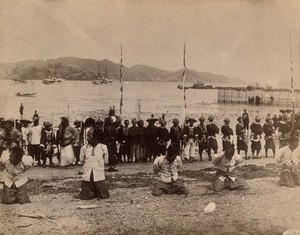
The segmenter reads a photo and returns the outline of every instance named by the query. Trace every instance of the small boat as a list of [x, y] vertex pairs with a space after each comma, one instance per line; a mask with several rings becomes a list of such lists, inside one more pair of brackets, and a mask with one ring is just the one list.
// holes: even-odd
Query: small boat
[[23, 79], [19, 76], [17, 77], [12, 78], [13, 81], [18, 84], [20, 83], [21, 84], [26, 84], [27, 82], [27, 80]]
[[31, 92], [28, 92], [28, 87], [26, 83], [26, 92], [16, 92], [16, 96], [25, 97], [33, 97], [38, 93], [33, 91], [33, 87], [34, 83], [32, 82]]
[[38, 93], [28, 93], [16, 92], [16, 96], [29, 97], [33, 97]]

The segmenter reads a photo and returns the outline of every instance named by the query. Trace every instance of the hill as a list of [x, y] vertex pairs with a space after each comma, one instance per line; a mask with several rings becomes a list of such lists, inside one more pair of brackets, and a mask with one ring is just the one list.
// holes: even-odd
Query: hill
[[[61, 58], [42, 60], [26, 60], [11, 64], [0, 64], [0, 79], [8, 79], [13, 75], [17, 75], [24, 79], [43, 79], [49, 76], [49, 74], [69, 80], [92, 80], [96, 78], [99, 71], [102, 76], [104, 75], [115, 79], [119, 79], [120, 73], [120, 65], [109, 60], [105, 59], [99, 61], [92, 59], [86, 59], [74, 57], [59, 57]], [[129, 68], [123, 65], [123, 76], [125, 81], [155, 81], [176, 82], [181, 81], [183, 69], [173, 72], [144, 65], [136, 65]], [[236, 80], [227, 77], [206, 72], [198, 72], [187, 68], [186, 77], [187, 82], [193, 82], [200, 81], [209, 84], [223, 83], [223, 84], [236, 82]]]

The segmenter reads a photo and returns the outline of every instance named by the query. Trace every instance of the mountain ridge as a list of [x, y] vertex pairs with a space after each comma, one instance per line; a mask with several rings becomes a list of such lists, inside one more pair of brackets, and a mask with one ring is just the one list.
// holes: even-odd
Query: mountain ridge
[[[49, 75], [61, 77], [68, 80], [93, 80], [97, 78], [97, 75], [106, 76], [115, 79], [119, 79], [120, 73], [120, 63], [115, 63], [107, 59], [97, 60], [89, 58], [83, 58], [68, 56], [70, 57], [61, 57], [53, 59], [41, 60], [32, 60], [32, 59], [20, 61], [13, 63], [0, 63], [0, 79], [8, 79], [12, 75], [18, 75], [24, 79], [34, 79], [34, 80], [47, 78]], [[176, 71], [170, 71], [146, 65], [139, 64], [129, 67], [123, 65], [123, 75], [124, 81], [151, 81], [174, 82], [181, 82], [183, 69], [180, 69]], [[234, 83], [238, 81], [236, 79], [217, 74], [206, 72], [201, 72], [191, 69], [186, 69], [186, 82], [195, 82], [199, 81], [210, 84], [211, 83]]]

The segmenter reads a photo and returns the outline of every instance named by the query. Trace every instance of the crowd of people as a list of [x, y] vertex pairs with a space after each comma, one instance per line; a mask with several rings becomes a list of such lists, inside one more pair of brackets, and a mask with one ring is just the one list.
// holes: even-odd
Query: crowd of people
[[[115, 113], [115, 109], [111, 108], [107, 117], [103, 119], [86, 118], [85, 122], [77, 120], [71, 125], [67, 117], [62, 117], [58, 130], [54, 131], [52, 123], [46, 121], [41, 125], [39, 116], [36, 111], [32, 120], [0, 120], [0, 164], [6, 166], [6, 171], [10, 170], [24, 171], [34, 164], [46, 167], [48, 158], [50, 166], [54, 166], [53, 157], [55, 153], [59, 161], [59, 166], [79, 165], [83, 164], [83, 173], [82, 190], [78, 197], [82, 199], [90, 199], [94, 197], [108, 198], [109, 194], [105, 184], [104, 165], [108, 163], [108, 171], [118, 171], [115, 166], [121, 162], [134, 163], [154, 161], [154, 173], [161, 173], [161, 182], [154, 188], [153, 195], [157, 196], [166, 193], [188, 194], [188, 190], [178, 177], [177, 171], [183, 162], [191, 162], [195, 161], [197, 146], [200, 161], [203, 161], [202, 155], [204, 150], [217, 169], [216, 177], [211, 186], [213, 190], [218, 191], [225, 188], [234, 189], [249, 189], [247, 183], [242, 179], [238, 179], [231, 173], [232, 169], [244, 159], [249, 160], [247, 132], [250, 137], [252, 157], [258, 157], [262, 148], [262, 135], [265, 140], [265, 156], [268, 157], [268, 150], [271, 149], [275, 158], [276, 150], [274, 135], [278, 130], [279, 142], [279, 150], [276, 156], [276, 161], [284, 165], [280, 181], [282, 185], [291, 186], [300, 184], [298, 173], [294, 166], [298, 164], [299, 153], [298, 149], [300, 128], [300, 113], [295, 114], [288, 110], [280, 110], [280, 117], [268, 115], [265, 119], [265, 123], [261, 124], [261, 118], [257, 116], [251, 124], [249, 114], [245, 108], [243, 115], [238, 117], [235, 128], [237, 153], [233, 141], [234, 130], [230, 125], [230, 118], [224, 118], [224, 124], [219, 128], [214, 122], [214, 117], [210, 115], [207, 122], [205, 117], [201, 116], [197, 126], [195, 118], [187, 117], [184, 124], [180, 127], [178, 119], [173, 119], [171, 129], [166, 128], [167, 124], [164, 115], [157, 119], [153, 115], [145, 121], [149, 124], [144, 127], [144, 121], [135, 119], [127, 120], [122, 123], [119, 117]], [[21, 181], [17, 179], [13, 180], [12, 176], [7, 178], [4, 189], [5, 195], [12, 195], [19, 187], [23, 190], [26, 180]], [[218, 134], [222, 135], [222, 151], [216, 138]], [[12, 197], [4, 198], [8, 204], [16, 199]], [[27, 197], [21, 197], [20, 202], [28, 202]], [[245, 152], [244, 158], [240, 154], [241, 150]], [[28, 160], [28, 156], [32, 156], [32, 162]]]

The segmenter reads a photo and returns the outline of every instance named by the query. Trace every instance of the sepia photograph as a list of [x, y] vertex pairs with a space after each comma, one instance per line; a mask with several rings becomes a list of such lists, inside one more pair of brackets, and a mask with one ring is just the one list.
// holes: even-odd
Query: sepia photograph
[[94, 234], [157, 235], [166, 234], [241, 235], [256, 234], [300, 235], [300, 17], [300, 1], [295, 0], [22, 0], [0, 0], [0, 235], [71, 234]]

